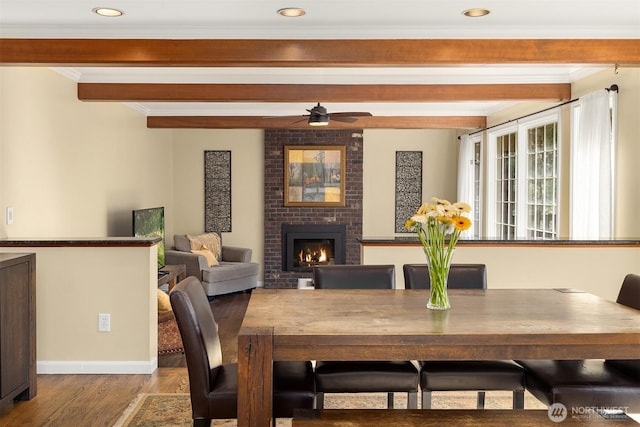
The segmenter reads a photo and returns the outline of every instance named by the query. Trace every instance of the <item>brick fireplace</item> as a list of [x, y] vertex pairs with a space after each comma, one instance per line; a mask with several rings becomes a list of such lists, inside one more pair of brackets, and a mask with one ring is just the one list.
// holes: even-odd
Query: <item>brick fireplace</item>
[[[312, 274], [309, 268], [303, 268], [288, 270], [283, 256], [283, 224], [296, 225], [344, 226], [344, 264], [360, 264], [360, 245], [358, 241], [362, 236], [362, 183], [363, 147], [362, 130], [265, 130], [264, 163], [265, 167], [264, 192], [264, 288], [296, 288], [298, 278], [310, 278]], [[312, 146], [317, 145], [342, 145], [346, 146], [345, 173], [345, 206], [316, 207], [284, 206], [284, 145]]]

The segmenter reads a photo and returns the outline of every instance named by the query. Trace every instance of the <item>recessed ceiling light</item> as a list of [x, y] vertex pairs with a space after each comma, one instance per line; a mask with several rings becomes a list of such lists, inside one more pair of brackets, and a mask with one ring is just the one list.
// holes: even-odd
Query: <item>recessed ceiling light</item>
[[287, 7], [289, 8], [283, 8], [278, 10], [277, 13], [283, 16], [288, 17], [299, 17], [305, 15], [306, 12], [303, 9], [299, 8], [291, 7]]
[[463, 11], [462, 14], [468, 17], [480, 17], [488, 15], [490, 12], [489, 10], [481, 8], [474, 8]]
[[125, 13], [121, 10], [120, 10], [112, 8], [101, 7], [97, 7], [92, 9], [93, 12], [101, 16], [110, 17], [116, 17], [121, 16]]

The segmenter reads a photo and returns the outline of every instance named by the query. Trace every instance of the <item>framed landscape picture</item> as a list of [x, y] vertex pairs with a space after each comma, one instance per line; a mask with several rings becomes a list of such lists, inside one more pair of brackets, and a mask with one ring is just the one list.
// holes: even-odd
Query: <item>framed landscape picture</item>
[[345, 206], [345, 146], [284, 146], [284, 206]]

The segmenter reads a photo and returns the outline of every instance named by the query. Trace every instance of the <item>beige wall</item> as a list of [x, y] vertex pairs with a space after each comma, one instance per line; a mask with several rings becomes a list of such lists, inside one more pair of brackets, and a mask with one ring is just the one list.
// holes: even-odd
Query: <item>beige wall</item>
[[[131, 209], [166, 205], [169, 227], [171, 224], [172, 144], [170, 131], [147, 129], [145, 116], [119, 103], [83, 103], [78, 101], [76, 83], [46, 68], [18, 68], [0, 67], [1, 108], [0, 123], [1, 140], [0, 197], [2, 212], [0, 224], [0, 237], [32, 237], [123, 236], [131, 234]], [[7, 205], [14, 208], [14, 223], [7, 226], [3, 214]]]
[[458, 145], [455, 132], [451, 130], [392, 130], [366, 129], [364, 133], [363, 170], [363, 237], [389, 237], [394, 235], [395, 221], [395, 151], [423, 151], [423, 199], [428, 200], [432, 197], [447, 198], [455, 201], [457, 189], [457, 167]]
[[[262, 281], [263, 239], [263, 207], [264, 177], [263, 130], [175, 130], [173, 135], [174, 141], [173, 149], [174, 175], [173, 185], [174, 203], [174, 226], [175, 234], [201, 234], [204, 230], [204, 150], [231, 150], [232, 214], [232, 232], [224, 233], [222, 237], [225, 245], [251, 248], [253, 261], [260, 263], [259, 281]], [[173, 246], [173, 234], [167, 236], [167, 246]]]
[[[36, 324], [38, 373], [131, 373], [150, 374], [157, 368], [157, 301], [156, 296], [157, 282], [156, 247], [38, 247], [0, 248], [0, 252], [31, 252], [36, 254]], [[110, 313], [111, 332], [97, 332], [98, 313]]]
[[[76, 83], [46, 68], [1, 67], [0, 73], [0, 237], [19, 238], [45, 237], [56, 238], [127, 236], [131, 234], [131, 209], [165, 205], [168, 233], [172, 231], [172, 143], [170, 131], [147, 129], [144, 115], [117, 103], [83, 103], [77, 100]], [[39, 372], [131, 372], [148, 373], [154, 371], [156, 362], [157, 316], [155, 308], [156, 266], [156, 248], [3, 248], [4, 252], [36, 252], [37, 355]], [[111, 313], [112, 332], [97, 332], [98, 313]], [[14, 208], [14, 224], [6, 225], [4, 213], [7, 206]]]
[[[526, 289], [571, 288], [580, 289], [610, 300], [615, 301], [624, 277], [628, 273], [640, 274], [640, 247], [601, 247], [568, 246], [546, 247], [537, 246], [525, 247], [503, 246], [468, 246], [460, 245], [455, 250], [453, 263], [479, 263], [487, 265], [487, 288], [492, 289]], [[383, 246], [368, 246], [363, 248], [363, 264], [394, 264], [396, 268], [396, 287], [404, 288], [402, 269], [403, 264], [417, 263], [423, 265], [426, 261], [420, 246], [387, 247]]]

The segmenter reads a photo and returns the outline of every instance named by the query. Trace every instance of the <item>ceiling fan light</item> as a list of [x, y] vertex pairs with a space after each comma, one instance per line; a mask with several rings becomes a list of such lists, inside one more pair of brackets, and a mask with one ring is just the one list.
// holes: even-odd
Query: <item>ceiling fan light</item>
[[309, 116], [308, 123], [311, 126], [327, 126], [329, 123], [329, 116], [327, 115], [321, 115], [313, 114]]

